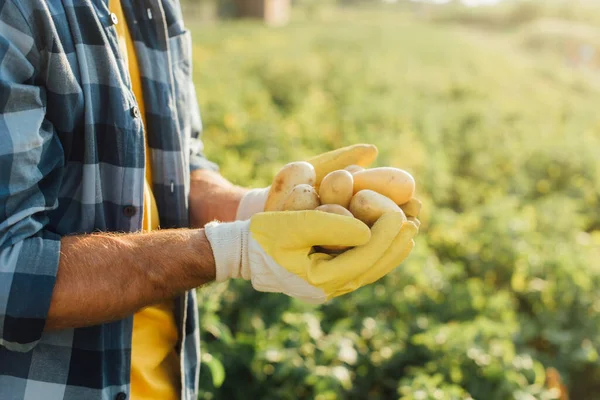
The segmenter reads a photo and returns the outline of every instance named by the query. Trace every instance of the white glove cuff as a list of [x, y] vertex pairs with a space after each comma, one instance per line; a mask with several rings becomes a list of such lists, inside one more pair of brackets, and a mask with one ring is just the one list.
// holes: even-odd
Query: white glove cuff
[[221, 282], [231, 278], [242, 278], [246, 280], [250, 280], [250, 272], [248, 258], [248, 241], [250, 220], [246, 221], [239, 221], [228, 223], [211, 222], [205, 226], [205, 233], [212, 249], [215, 261], [216, 275], [216, 281]]
[[247, 192], [243, 197], [238, 207], [236, 215], [236, 220], [247, 220], [256, 213], [263, 212], [269, 191], [270, 187], [266, 187], [268, 188], [253, 189]]
[[211, 222], [205, 226], [205, 233], [211, 246], [215, 260], [216, 270], [216, 281], [221, 282], [231, 278], [242, 278], [246, 280], [251, 280], [253, 286], [256, 290], [266, 292], [281, 292], [313, 304], [318, 304], [326, 301], [327, 297], [323, 290], [312, 286], [303, 279], [293, 273], [278, 265], [261, 247], [251, 236], [249, 231], [250, 220], [227, 223]]

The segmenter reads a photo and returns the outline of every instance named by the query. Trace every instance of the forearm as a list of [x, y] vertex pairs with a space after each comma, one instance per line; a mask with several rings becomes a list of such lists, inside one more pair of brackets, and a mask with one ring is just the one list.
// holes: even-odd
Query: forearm
[[190, 226], [193, 228], [198, 228], [211, 221], [216, 220], [224, 222], [234, 221], [236, 216], [237, 209], [241, 199], [247, 191], [247, 189], [234, 185], [219, 174], [213, 171], [203, 170], [198, 170], [191, 173], [190, 206]]
[[45, 330], [52, 330], [88, 326], [121, 319], [144, 307], [175, 296], [187, 290], [203, 285], [215, 279], [215, 266], [211, 248], [203, 230], [190, 230], [178, 229], [135, 234], [96, 234], [65, 237], [61, 240], [61, 251], [57, 279], [53, 293]]

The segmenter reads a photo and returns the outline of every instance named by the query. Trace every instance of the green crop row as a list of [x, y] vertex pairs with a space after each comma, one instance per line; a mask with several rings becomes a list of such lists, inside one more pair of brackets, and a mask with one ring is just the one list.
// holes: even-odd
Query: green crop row
[[244, 21], [201, 26], [188, 21], [194, 37], [194, 76], [204, 120], [206, 154], [220, 165], [224, 175], [240, 185], [265, 186], [282, 164], [355, 142], [375, 143], [380, 149], [379, 165], [394, 165], [408, 170], [417, 178], [417, 194], [423, 201], [422, 226], [415, 250], [407, 262], [378, 283], [314, 308], [278, 294], [256, 293], [246, 282], [212, 285], [199, 290], [203, 354], [202, 399], [465, 399], [500, 400], [558, 399], [559, 393], [546, 385], [547, 368], [557, 369], [574, 400], [600, 399], [600, 161], [600, 94], [597, 72], [573, 70], [557, 60], [539, 57], [498, 32], [487, 33], [415, 18], [409, 13], [362, 13], [348, 11], [324, 21], [299, 21], [277, 30]]

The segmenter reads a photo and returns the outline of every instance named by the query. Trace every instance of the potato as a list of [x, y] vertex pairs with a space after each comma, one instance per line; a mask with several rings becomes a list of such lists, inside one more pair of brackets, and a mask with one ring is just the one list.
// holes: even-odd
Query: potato
[[328, 172], [341, 168], [346, 165], [355, 164], [365, 166], [370, 165], [377, 157], [378, 151], [376, 146], [368, 144], [357, 144], [337, 149], [320, 155], [308, 160], [314, 167], [316, 171], [316, 181], [318, 185]]
[[309, 184], [299, 184], [294, 187], [288, 195], [283, 204], [283, 211], [291, 211], [312, 210], [320, 205], [319, 197], [314, 187]]
[[365, 189], [370, 189], [389, 198], [398, 205], [407, 203], [413, 196], [415, 189], [415, 182], [413, 177], [407, 172], [398, 168], [388, 167], [378, 167], [380, 168], [367, 169], [363, 171], [353, 174], [354, 182], [354, 194]]
[[265, 205], [265, 211], [282, 211], [284, 202], [294, 187], [300, 184], [314, 185], [316, 180], [316, 175], [313, 165], [307, 162], [294, 162], [286, 165], [278, 172], [273, 181]]
[[352, 174], [365, 170], [366, 169], [358, 165], [353, 165], [355, 164], [351, 165], [350, 165], [345, 168], [344, 169]]
[[393, 212], [399, 212], [404, 216], [404, 220], [407, 220], [401, 208], [390, 199], [383, 195], [372, 190], [366, 189], [360, 191], [353, 196], [351, 201], [349, 210], [355, 217], [371, 227], [384, 213]]
[[[344, 216], [353, 217], [352, 213], [345, 208], [337, 204], [323, 204], [323, 205], [316, 207], [315, 210], [330, 213], [336, 214]], [[349, 246], [329, 246], [323, 245], [318, 247], [328, 254], [335, 254], [340, 253], [350, 248]]]
[[408, 202], [400, 205], [400, 206], [404, 212], [407, 217], [418, 217], [422, 204], [419, 200], [415, 198], [411, 198]]
[[323, 204], [337, 204], [345, 208], [347, 208], [353, 195], [353, 178], [350, 172], [343, 170], [336, 170], [326, 175], [323, 179], [319, 188], [319, 195]]

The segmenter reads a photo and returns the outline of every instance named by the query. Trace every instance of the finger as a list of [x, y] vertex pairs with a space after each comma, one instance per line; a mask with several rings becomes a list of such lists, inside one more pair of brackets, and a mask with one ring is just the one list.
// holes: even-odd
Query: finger
[[389, 247], [401, 229], [403, 221], [403, 215], [400, 213], [389, 213], [383, 215], [373, 226], [371, 232], [371, 240], [367, 243], [363, 245], [347, 251], [328, 261], [319, 263], [315, 263], [308, 273], [308, 278], [310, 282], [319, 285], [332, 285], [328, 292], [332, 292], [336, 290], [346, 282], [348, 282], [361, 276], [375, 264]]
[[320, 155], [308, 160], [315, 168], [317, 184], [320, 183], [324, 176], [331, 172], [339, 169], [343, 169], [348, 166], [353, 164], [365, 167], [371, 164], [377, 157], [378, 151], [376, 146], [369, 144], [357, 144], [337, 149]]
[[371, 232], [365, 224], [354, 218], [335, 214], [325, 213], [318, 211], [311, 210], [307, 211], [296, 211], [261, 213], [254, 215], [251, 221], [250, 230], [254, 238], [265, 249], [275, 246], [281, 248], [293, 250], [304, 249], [308, 251], [313, 246], [325, 245], [332, 246], [346, 246], [350, 247], [363, 245], [370, 240]]
[[413, 223], [418, 228], [416, 229], [420, 229], [420, 227], [421, 223], [419, 219], [415, 217], [408, 217], [407, 220]]
[[419, 213], [421, 209], [422, 205], [421, 201], [415, 198], [411, 198], [407, 203], [400, 205], [400, 206], [404, 212], [407, 217], [418, 217]]
[[[334, 292], [327, 295], [327, 300], [330, 300], [336, 297], [338, 297], [352, 292], [359, 288], [358, 287], [358, 286], [352, 283], [347, 285], [342, 289], [340, 289]], [[351, 281], [354, 282], [356, 281]]]
[[402, 254], [399, 257], [403, 260], [396, 263], [389, 265], [394, 265], [386, 273], [374, 279], [367, 281], [362, 281], [354, 280], [346, 285], [341, 289], [329, 295], [328, 298], [329, 299], [340, 296], [345, 294], [350, 293], [362, 287], [373, 283], [382, 278], [390, 272], [397, 268], [411, 252], [415, 245], [414, 240], [411, 240], [407, 246], [402, 250]]
[[413, 239], [417, 233], [418, 229], [412, 222], [406, 222], [395, 239], [392, 244], [370, 270], [369, 270], [359, 279], [362, 286], [372, 283], [378, 280], [382, 277], [386, 275], [402, 263], [410, 253], [415, 244]]
[[373, 283], [389, 273], [402, 263], [408, 256], [414, 247], [415, 243], [413, 238], [416, 234], [416, 227], [410, 223], [405, 223], [403, 227], [386, 252], [377, 263], [362, 276], [350, 282], [340, 289], [329, 295], [330, 299], [353, 291], [363, 286]]

